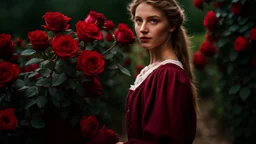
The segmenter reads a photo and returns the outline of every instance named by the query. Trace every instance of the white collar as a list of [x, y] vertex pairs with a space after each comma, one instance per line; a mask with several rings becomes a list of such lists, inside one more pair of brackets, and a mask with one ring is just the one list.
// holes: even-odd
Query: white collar
[[176, 65], [183, 69], [184, 69], [182, 63], [180, 61], [176, 60], [166, 59], [168, 60], [165, 60], [161, 62], [157, 62], [149, 65], [143, 68], [140, 72], [140, 74], [138, 74], [135, 80], [134, 85], [132, 85], [130, 86], [130, 90], [134, 90], [133, 91], [146, 79], [149, 75], [150, 74], [156, 69], [160, 66], [163, 65], [168, 64], [166, 63], [171, 63]]

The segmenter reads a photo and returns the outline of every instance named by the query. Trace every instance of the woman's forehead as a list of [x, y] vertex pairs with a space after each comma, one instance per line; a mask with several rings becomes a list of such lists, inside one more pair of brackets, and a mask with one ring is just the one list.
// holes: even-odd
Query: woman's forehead
[[136, 9], [135, 12], [135, 16], [142, 17], [150, 17], [155, 16], [162, 17], [164, 16], [162, 11], [160, 9], [156, 8], [151, 5], [144, 2], [144, 3], [139, 4]]

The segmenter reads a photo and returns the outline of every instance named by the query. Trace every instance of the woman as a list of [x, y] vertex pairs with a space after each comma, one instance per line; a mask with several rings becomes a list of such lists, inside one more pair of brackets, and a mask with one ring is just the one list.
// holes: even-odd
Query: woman
[[[129, 8], [132, 18], [135, 24], [135, 30], [140, 42], [141, 46], [149, 51], [150, 59], [150, 64], [143, 69], [137, 77], [134, 85], [131, 85], [127, 98], [127, 112], [126, 116], [128, 140], [125, 144], [178, 144], [192, 144], [196, 133], [197, 110], [196, 93], [196, 89], [193, 83], [194, 77], [193, 79], [192, 68], [190, 64], [188, 43], [188, 39], [185, 31], [182, 25], [184, 21], [184, 13], [175, 0], [135, 0], [130, 4]], [[118, 144], [123, 144], [123, 142], [118, 142]]]

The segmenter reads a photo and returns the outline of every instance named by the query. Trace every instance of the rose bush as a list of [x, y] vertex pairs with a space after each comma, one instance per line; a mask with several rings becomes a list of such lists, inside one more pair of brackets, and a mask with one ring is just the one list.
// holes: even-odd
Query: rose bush
[[[204, 4], [209, 4], [214, 6], [213, 10], [207, 12], [203, 22], [206, 29], [207, 43], [204, 42], [198, 52], [194, 52], [194, 65], [202, 71], [210, 71], [212, 75], [208, 75], [209, 81], [216, 81], [215, 87], [214, 108], [212, 111], [218, 119], [221, 126], [226, 129], [228, 133], [228, 137], [233, 144], [250, 143], [255, 143], [256, 126], [255, 122], [255, 111], [256, 77], [255, 73], [256, 69], [255, 59], [256, 55], [255, 31], [256, 25], [255, 11], [256, 1], [246, 0], [218, 0], [204, 1], [198, 5], [198, 0], [194, 0], [198, 7]], [[198, 84], [204, 85], [205, 80], [198, 82]], [[208, 61], [207, 65], [204, 61]], [[215, 48], [218, 50], [215, 52]]]
[[[104, 143], [115, 144], [118, 140], [117, 136], [113, 131], [106, 128], [104, 120], [107, 116], [103, 110], [106, 109], [106, 100], [110, 97], [108, 90], [114, 88], [113, 81], [116, 81], [115, 76], [119, 74], [130, 75], [129, 71], [121, 65], [123, 61], [123, 52], [121, 48], [123, 46], [127, 47], [135, 41], [134, 35], [127, 25], [120, 23], [116, 29], [112, 20], [107, 20], [104, 15], [92, 10], [83, 21], [78, 21], [75, 25], [75, 30], [71, 29], [69, 22], [71, 18], [59, 12], [46, 12], [42, 17], [45, 21], [42, 30], [36, 30], [28, 32], [29, 43], [25, 47], [14, 52], [14, 47], [21, 47], [23, 44], [21, 39], [17, 39], [15, 46], [10, 34], [0, 34], [0, 137], [7, 141], [15, 136], [19, 142], [25, 141], [31, 143], [35, 143], [39, 142], [46, 143], [93, 143], [96, 137], [99, 144]], [[102, 39], [108, 35], [113, 39]], [[49, 140], [54, 137], [55, 141]], [[69, 135], [69, 138], [63, 135]], [[13, 64], [14, 60], [16, 64]]]

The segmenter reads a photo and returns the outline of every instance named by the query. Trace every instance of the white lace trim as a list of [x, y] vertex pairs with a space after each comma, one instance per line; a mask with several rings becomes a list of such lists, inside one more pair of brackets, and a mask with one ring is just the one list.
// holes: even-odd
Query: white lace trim
[[171, 63], [176, 65], [183, 69], [183, 65], [182, 64], [180, 61], [176, 60], [166, 59], [168, 60], [165, 60], [161, 62], [157, 62], [149, 65], [145, 67], [141, 70], [140, 75], [139, 73], [135, 80], [134, 85], [130, 85], [130, 90], [133, 90], [134, 91], [148, 76], [150, 74], [156, 69], [160, 66], [168, 63]]

